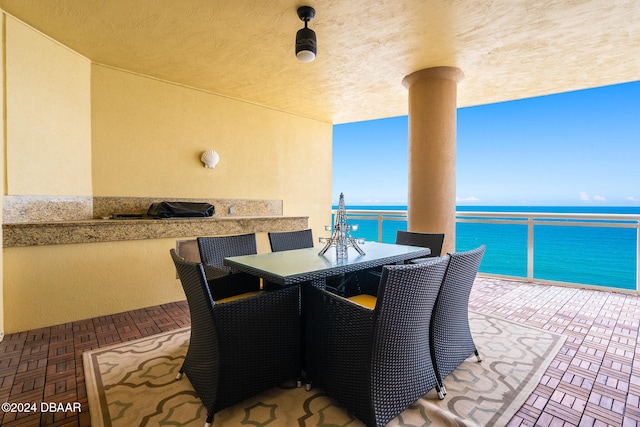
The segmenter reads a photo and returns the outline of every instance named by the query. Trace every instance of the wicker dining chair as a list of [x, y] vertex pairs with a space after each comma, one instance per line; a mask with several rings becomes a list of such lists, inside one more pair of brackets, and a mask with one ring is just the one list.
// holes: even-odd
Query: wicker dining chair
[[310, 248], [314, 246], [312, 231], [311, 229], [302, 230], [283, 232], [269, 232], [268, 235], [272, 252], [276, 252], [306, 248]]
[[189, 345], [185, 359], [176, 380], [185, 374], [207, 410], [206, 427], [211, 426], [216, 412], [268, 389], [300, 376], [300, 351], [299, 286], [294, 286], [271, 292], [262, 292], [224, 303], [215, 302], [211, 296], [202, 264], [187, 261], [179, 257], [172, 248], [171, 253], [187, 299], [191, 318], [191, 332]]
[[322, 389], [368, 426], [383, 426], [419, 398], [435, 387], [440, 390], [429, 354], [429, 333], [431, 314], [447, 264], [447, 256], [419, 264], [384, 266], [377, 298], [366, 296], [376, 301], [372, 309], [358, 303], [358, 296], [348, 299], [319, 288], [311, 286], [305, 289], [306, 333], [306, 371], [308, 380]]
[[229, 267], [224, 265], [223, 261], [225, 257], [257, 254], [256, 237], [254, 233], [247, 234], [226, 236], [197, 237], [197, 243], [201, 261], [204, 267], [206, 276], [209, 282], [212, 295], [215, 301], [239, 293], [254, 291], [261, 289], [260, 278], [240, 272], [235, 272]]
[[[433, 257], [437, 257], [441, 256], [445, 233], [431, 233], [413, 232], [397, 230], [395, 243], [403, 245], [429, 248], [432, 253], [428, 256], [405, 261], [406, 264], [411, 263], [418, 263], [423, 262]], [[381, 275], [381, 268], [368, 269], [368, 275], [362, 272], [358, 273], [359, 287], [362, 292], [374, 295], [377, 293], [377, 288]]]
[[[478, 361], [482, 360], [473, 340], [469, 325], [468, 310], [470, 293], [485, 251], [484, 245], [473, 250], [462, 252], [451, 253], [449, 262], [432, 315], [430, 334], [431, 347], [431, 357], [439, 383], [443, 385], [443, 380], [471, 355], [475, 354]], [[443, 386], [443, 391], [446, 395], [446, 390]]]
[[[396, 233], [396, 239], [395, 243], [404, 245], [421, 247], [425, 247], [431, 250], [429, 257], [437, 257], [441, 256], [445, 235], [444, 233], [433, 233], [413, 232], [398, 230]], [[423, 257], [409, 262], [418, 262], [423, 261], [428, 258]]]
[[246, 255], [257, 254], [257, 246], [255, 233], [225, 236], [199, 237], [197, 239], [201, 262], [207, 266], [213, 267], [231, 272], [231, 268], [224, 265], [223, 261], [225, 257]]

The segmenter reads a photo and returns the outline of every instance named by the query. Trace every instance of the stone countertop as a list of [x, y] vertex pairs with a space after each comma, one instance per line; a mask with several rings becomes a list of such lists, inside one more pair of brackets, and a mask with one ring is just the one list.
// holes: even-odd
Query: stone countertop
[[3, 248], [16, 247], [117, 241], [205, 236], [239, 234], [259, 232], [299, 230], [308, 228], [308, 217], [262, 216], [233, 216], [207, 218], [151, 219], [104, 219], [69, 221], [3, 224]]

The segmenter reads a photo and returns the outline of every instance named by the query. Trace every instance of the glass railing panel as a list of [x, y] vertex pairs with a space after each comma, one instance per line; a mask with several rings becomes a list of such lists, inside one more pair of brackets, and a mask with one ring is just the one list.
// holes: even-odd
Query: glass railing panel
[[637, 246], [635, 229], [606, 227], [534, 225], [534, 278], [539, 279], [572, 283], [621, 288], [631, 290], [635, 289]]
[[482, 273], [521, 277], [527, 277], [527, 224], [498, 224], [476, 223], [458, 223], [456, 225], [456, 251], [464, 251], [474, 249], [484, 244], [486, 248], [479, 270]]
[[362, 219], [352, 219], [348, 217], [349, 224], [358, 224], [358, 230], [351, 233], [354, 238], [363, 238], [367, 241], [377, 241], [378, 227], [378, 219]]
[[[396, 235], [397, 230], [407, 230], [407, 225], [406, 212], [401, 214], [393, 213], [389, 213], [378, 211], [374, 211], [370, 214], [362, 213], [362, 210], [357, 213], [350, 213], [347, 210], [347, 218], [350, 225], [357, 224], [359, 229], [351, 233], [354, 238], [363, 238], [367, 241], [379, 241], [385, 243], [395, 243]], [[332, 223], [335, 222], [335, 213], [332, 216]]]
[[[631, 290], [636, 290], [640, 275], [637, 270], [640, 259], [638, 252], [640, 228], [640, 216], [627, 214], [596, 214], [502, 212], [463, 212], [456, 213], [456, 251], [470, 250], [484, 244], [487, 248], [479, 271], [486, 274], [527, 279]], [[407, 211], [347, 210], [349, 224], [359, 224], [359, 230], [352, 235], [357, 238], [394, 244], [397, 230], [407, 230]]]
[[403, 220], [383, 220], [382, 227], [382, 243], [395, 243], [396, 239], [397, 230], [406, 231], [407, 227], [406, 215]]

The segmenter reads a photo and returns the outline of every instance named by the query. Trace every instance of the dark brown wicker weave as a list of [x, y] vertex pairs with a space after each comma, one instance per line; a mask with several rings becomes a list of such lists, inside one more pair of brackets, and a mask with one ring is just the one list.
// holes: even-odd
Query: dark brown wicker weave
[[214, 302], [209, 293], [202, 265], [180, 259], [172, 248], [171, 253], [186, 295], [191, 315], [191, 334], [189, 346], [179, 377], [185, 373], [207, 410], [207, 425], [211, 425], [215, 412], [298, 376], [300, 367], [299, 286], [291, 286], [275, 292], [262, 292], [256, 295], [221, 304]]
[[223, 261], [225, 257], [248, 255], [257, 253], [256, 237], [254, 233], [249, 234], [226, 236], [202, 237], [197, 237], [198, 246], [202, 263], [208, 266], [231, 271], [231, 268], [224, 265]]
[[[432, 233], [410, 232], [401, 230], [397, 230], [395, 243], [403, 245], [429, 248], [431, 252], [427, 257], [423, 257], [406, 260], [405, 263], [416, 263], [423, 262], [432, 257], [439, 257], [441, 254], [445, 234], [441, 233]], [[362, 293], [367, 293], [373, 295], [377, 294], [377, 288], [381, 275], [381, 268], [369, 269], [369, 276], [362, 273], [358, 273], [359, 287]]]
[[425, 263], [390, 266], [384, 266], [375, 309], [368, 309], [327, 291], [313, 287], [305, 288], [306, 332], [306, 370], [309, 380], [324, 390], [368, 426], [382, 426], [434, 387], [439, 387], [430, 357], [429, 332], [431, 315], [447, 264], [447, 258], [433, 258]]
[[233, 272], [231, 268], [224, 265], [223, 261], [225, 257], [256, 254], [257, 250], [255, 233], [241, 235], [206, 237], [198, 237], [197, 242], [201, 260], [204, 266], [213, 299], [218, 300], [242, 293], [260, 290], [260, 278], [244, 273]]
[[474, 250], [449, 254], [450, 260], [433, 312], [431, 326], [431, 352], [433, 364], [440, 383], [469, 356], [475, 353], [476, 357], [481, 361], [480, 356], [471, 335], [468, 317], [468, 309], [470, 292], [486, 247], [484, 245]]
[[313, 238], [311, 229], [305, 229], [307, 230], [302, 230], [287, 232], [269, 232], [268, 235], [272, 252], [291, 250], [306, 248], [310, 248], [314, 246]]
[[[399, 244], [411, 246], [426, 247], [432, 251], [429, 257], [438, 257], [441, 255], [445, 234], [443, 233], [431, 233], [411, 232], [398, 230], [396, 236], [396, 244]], [[421, 262], [425, 260], [425, 258], [420, 258], [415, 260], [411, 260], [411, 262]]]

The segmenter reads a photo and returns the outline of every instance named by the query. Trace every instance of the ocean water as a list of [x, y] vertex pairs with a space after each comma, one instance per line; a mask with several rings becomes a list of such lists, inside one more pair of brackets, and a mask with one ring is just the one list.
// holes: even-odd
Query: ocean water
[[[533, 278], [540, 279], [632, 290], [636, 288], [637, 228], [534, 225], [534, 261]], [[527, 278], [527, 225], [521, 224], [465, 223], [456, 224], [456, 251], [471, 250], [483, 244], [487, 247], [479, 272]], [[563, 213], [630, 214], [640, 215], [640, 207], [558, 207], [458, 206], [458, 212], [530, 212]], [[352, 236], [377, 242], [378, 226], [377, 218], [369, 220], [349, 219], [349, 224], [358, 224], [359, 228]], [[382, 228], [382, 242], [393, 244], [397, 230], [407, 230], [407, 220], [384, 220]], [[347, 210], [406, 210], [407, 206], [347, 206]]]

